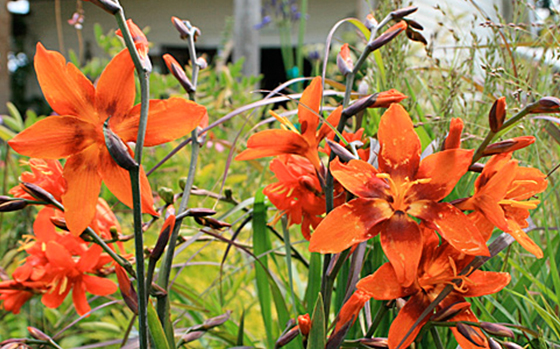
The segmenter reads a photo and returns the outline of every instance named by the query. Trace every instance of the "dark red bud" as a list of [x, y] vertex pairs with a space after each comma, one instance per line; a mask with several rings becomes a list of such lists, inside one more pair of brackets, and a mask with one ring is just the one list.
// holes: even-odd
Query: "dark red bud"
[[228, 321], [230, 317], [231, 311], [227, 311], [226, 313], [209, 319], [205, 320], [202, 326], [203, 329], [208, 330], [221, 325]]
[[128, 171], [138, 168], [138, 164], [131, 155], [125, 143], [121, 139], [118, 135], [117, 135], [110, 129], [109, 125], [110, 115], [103, 125], [103, 130], [105, 141], [106, 146], [111, 157], [117, 164], [119, 166]]
[[28, 204], [26, 201], [22, 200], [16, 200], [12, 201], [8, 201], [1, 204], [0, 205], [0, 212], [8, 212], [17, 211], [22, 209], [26, 207]]
[[486, 322], [481, 322], [481, 328], [489, 334], [492, 335], [501, 337], [505, 337], [514, 338], [514, 334], [512, 330], [509, 328], [503, 325], [494, 323]]
[[210, 228], [219, 230], [220, 229], [227, 227], [231, 227], [231, 224], [230, 224], [226, 222], [220, 221], [210, 217], [204, 217], [194, 216], [195, 221], [199, 224]]
[[476, 164], [471, 165], [468, 170], [472, 172], [480, 173], [482, 172], [484, 168], [484, 164], [478, 163], [474, 163]]
[[49, 336], [40, 330], [34, 327], [30, 326], [28, 326], [27, 329], [31, 336], [36, 339], [46, 341], [48, 341], [53, 340]]
[[511, 342], [503, 342], [502, 345], [504, 349], [523, 349], [525, 348], [515, 343]]
[[387, 44], [392, 40], [400, 33], [406, 29], [407, 25], [405, 21], [401, 21], [390, 28], [378, 37], [376, 38], [367, 45], [372, 52]]
[[184, 343], [188, 343], [199, 339], [207, 332], [203, 331], [192, 331], [194, 332], [190, 332], [183, 336], [182, 339]]
[[505, 97], [502, 97], [495, 101], [490, 111], [489, 116], [489, 124], [492, 132], [497, 133], [501, 128], [505, 119], [506, 113], [506, 104]]
[[388, 338], [383, 338], [377, 337], [375, 338], [363, 338], [359, 340], [360, 344], [367, 346], [366, 347], [378, 349], [376, 348], [389, 348], [388, 342]]
[[169, 54], [164, 54], [163, 58], [168, 68], [171, 73], [177, 80], [181, 85], [186, 92], [189, 93], [195, 92], [195, 88], [194, 86], [179, 63], [175, 59], [174, 57]]
[[414, 6], [411, 6], [407, 7], [395, 10], [390, 13], [393, 19], [394, 18], [395, 19], [404, 17], [417, 11], [418, 9], [418, 7]]
[[53, 202], [53, 196], [48, 192], [42, 188], [35, 184], [26, 182], [22, 182], [21, 185], [23, 190], [38, 200], [46, 202]]
[[411, 27], [417, 30], [418, 30], [422, 31], [424, 28], [422, 25], [415, 21], [410, 19], [405, 19], [409, 27]]
[[484, 337], [471, 326], [465, 324], [465, 323], [460, 322], [456, 324], [456, 328], [461, 335], [476, 346], [481, 347], [483, 347], [485, 343], [486, 342]]
[[524, 148], [535, 142], [535, 137], [531, 136], [521, 136], [491, 144], [483, 151], [483, 156], [487, 156], [504, 153], [510, 152]]
[[470, 307], [470, 303], [466, 302], [458, 302], [449, 305], [436, 313], [431, 320], [434, 321], [447, 321], [457, 315], [461, 313]]
[[69, 231], [67, 224], [64, 218], [52, 217], [50, 217], [50, 220], [56, 227], [66, 231]]
[[339, 144], [328, 139], [327, 138], [327, 143], [333, 153], [339, 157], [343, 162], [349, 162], [350, 160], [357, 159], [356, 156], [346, 149], [346, 148]]
[[488, 338], [489, 349], [503, 349], [501, 345], [494, 339], [492, 338]]
[[165, 221], [157, 241], [155, 246], [150, 255], [150, 259], [152, 259], [156, 261], [160, 259], [162, 255], [169, 240], [172, 231], [173, 231], [176, 219], [174, 215], [170, 215]]

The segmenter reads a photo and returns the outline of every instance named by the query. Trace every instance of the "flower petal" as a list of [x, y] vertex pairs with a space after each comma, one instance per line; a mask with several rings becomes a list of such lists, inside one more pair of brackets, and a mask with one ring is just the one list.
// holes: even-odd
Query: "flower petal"
[[304, 156], [310, 147], [302, 136], [294, 132], [285, 130], [265, 130], [252, 135], [247, 142], [247, 149], [236, 156], [235, 160], [249, 160], [285, 154], [291, 154]]
[[403, 288], [397, 279], [397, 277], [393, 267], [390, 263], [385, 263], [373, 274], [359, 280], [356, 286], [357, 289], [362, 290], [370, 294], [373, 299], [380, 300], [390, 300], [407, 296], [414, 292], [414, 290]]
[[50, 220], [51, 217], [55, 216], [55, 208], [49, 207], [45, 207], [38, 212], [38, 213], [33, 224], [33, 232], [36, 237], [38, 242], [46, 242], [57, 239], [58, 235], [53, 224]]
[[523, 248], [534, 255], [538, 258], [543, 258], [543, 252], [541, 248], [527, 235], [515, 220], [511, 219], [506, 219], [510, 229], [508, 232]]
[[371, 164], [361, 160], [352, 160], [346, 164], [342, 164], [336, 157], [330, 164], [330, 170], [334, 178], [341, 183], [344, 188], [356, 196], [364, 198], [383, 198], [387, 197], [386, 190], [389, 187], [386, 181], [376, 176], [378, 172]]
[[92, 145], [81, 152], [69, 158], [66, 163], [63, 172], [64, 177], [67, 182], [67, 190], [62, 196], [62, 200], [65, 207], [65, 217], [68, 228], [74, 235], [78, 236], [84, 231], [94, 218], [96, 210], [96, 205], [101, 186], [101, 179], [98, 173], [99, 153], [97, 145]]
[[37, 76], [42, 91], [51, 108], [59, 115], [72, 115], [93, 122], [97, 121], [97, 114], [95, 108], [95, 89], [90, 81], [71, 63], [66, 64], [65, 58], [59, 52], [46, 50], [42, 44], [38, 42], [34, 63]]
[[536, 168], [532, 168], [518, 167], [516, 170], [515, 177], [512, 183], [512, 187], [508, 189], [506, 197], [507, 199], [518, 200], [526, 200], [539, 193], [543, 192], [547, 187], [548, 183], [546, 179], [546, 175]]
[[[67, 284], [65, 284], [59, 280], [55, 286], [45, 293], [43, 295], [41, 301], [46, 307], [51, 308], [58, 308], [63, 302], [71, 289], [71, 287]], [[61, 290], [61, 287], [64, 285], [65, 288]]]
[[467, 171], [472, 160], [473, 150], [453, 149], [439, 152], [428, 156], [421, 161], [419, 169], [415, 179], [427, 178], [431, 180], [426, 183], [417, 183], [411, 190], [411, 195], [416, 198], [410, 198], [411, 202], [421, 199], [427, 199], [435, 201], [440, 201], [451, 193], [457, 183], [460, 179]]
[[392, 209], [386, 201], [379, 199], [367, 199], [357, 198], [336, 208], [327, 215], [319, 225], [311, 237], [309, 248], [310, 252], [331, 253], [338, 253], [357, 243], [368, 240], [376, 234], [375, 226], [391, 217], [392, 213]]
[[401, 212], [396, 212], [386, 224], [381, 232], [380, 239], [382, 248], [394, 269], [397, 279], [404, 287], [408, 287], [415, 281], [422, 252], [423, 240], [422, 234], [417, 223]]
[[406, 110], [400, 104], [392, 104], [386, 112], [382, 116], [379, 124], [378, 137], [381, 147], [378, 160], [379, 164], [379, 172], [388, 173], [394, 178], [415, 178], [416, 173], [420, 160], [421, 144], [417, 135], [414, 130], [413, 124]]
[[322, 81], [320, 77], [315, 77], [310, 84], [303, 92], [298, 105], [298, 116], [301, 127], [301, 132], [304, 138], [311, 142], [315, 142], [317, 129], [319, 122], [319, 118], [318, 114], [322, 95]]
[[[452, 327], [451, 329], [458, 343], [462, 349], [477, 349], [482, 348], [479, 346], [477, 346], [472, 342], [466, 338], [458, 331], [456, 327]], [[460, 322], [460, 321], [473, 322], [478, 322], [478, 320], [470, 308], [455, 316], [450, 320]], [[471, 326], [472, 330], [477, 333], [481, 342], [483, 348], [488, 348], [487, 338], [483, 331], [475, 326]]]
[[463, 123], [462, 119], [458, 118], [453, 118], [450, 123], [449, 132], [445, 140], [443, 148], [446, 150], [451, 149], [456, 149], [460, 148], [461, 144], [461, 135], [463, 128]]
[[96, 244], [92, 244], [84, 254], [80, 258], [80, 259], [76, 265], [79, 271], [84, 272], [92, 271], [98, 263], [102, 250], [100, 246]]
[[70, 253], [65, 247], [58, 243], [54, 241], [49, 241], [46, 245], [45, 250], [45, 254], [50, 264], [56, 268], [69, 269], [74, 267], [75, 263]]
[[136, 91], [135, 92], [134, 66], [128, 50], [124, 49], [111, 60], [104, 70], [100, 77], [96, 87], [96, 108], [99, 114], [100, 121], [104, 122], [110, 115], [116, 123], [124, 118], [132, 107], [134, 103]]
[[74, 306], [75, 306], [77, 312], [80, 316], [85, 314], [91, 310], [85, 294], [85, 286], [81, 280], [78, 280], [74, 283], [73, 288], [72, 297]]
[[510, 283], [511, 277], [509, 273], [501, 272], [493, 272], [476, 270], [467, 278], [471, 281], [467, 284], [468, 290], [460, 295], [465, 297], [477, 297], [497, 293]]
[[[200, 122], [206, 113], [206, 108], [194, 102], [186, 100], [182, 98], [171, 98], [167, 100], [150, 100], [148, 120], [144, 145], [148, 147], [165, 143], [187, 135], [198, 126]], [[130, 110], [126, 119], [118, 120], [111, 120], [111, 128], [117, 134], [126, 142], [135, 141], [137, 138], [137, 134], [140, 111], [140, 105], [137, 105]]]
[[[103, 151], [100, 157], [100, 161], [99, 172], [105, 184], [111, 193], [116, 196], [118, 200], [129, 207], [133, 206], [131, 185], [129, 172], [118, 166], [111, 157], [107, 151]], [[154, 206], [152, 192], [150, 185], [143, 169], [141, 167], [140, 172], [140, 181], [142, 212], [157, 216], [158, 214], [153, 207]]]
[[423, 220], [427, 226], [438, 231], [440, 235], [454, 247], [464, 253], [471, 255], [480, 255], [489, 256], [489, 252], [485, 240], [469, 218], [458, 209], [452, 205], [444, 202], [440, 203], [426, 200], [427, 201], [418, 201], [411, 204], [407, 212], [412, 215]]
[[317, 144], [322, 140], [327, 137], [334, 132], [331, 127], [331, 126], [336, 129], [341, 117], [342, 110], [342, 106], [338, 106], [334, 111], [333, 110], [326, 120], [321, 126], [317, 134]]
[[86, 274], [84, 274], [82, 278], [86, 289], [89, 293], [100, 296], [104, 296], [112, 294], [116, 292], [118, 288], [116, 284], [112, 281], [108, 279]]
[[23, 155], [33, 157], [48, 159], [64, 158], [81, 151], [94, 143], [97, 136], [94, 125], [77, 117], [71, 116], [50, 116], [35, 123], [17, 135], [8, 142], [11, 147], [17, 152]]
[[407, 333], [409, 332], [416, 321], [430, 302], [421, 292], [419, 292], [411, 297], [406, 303], [404, 307], [400, 310], [397, 316], [393, 321], [389, 331], [388, 340], [389, 344], [389, 348], [394, 349], [398, 348], [402, 349], [407, 348], [414, 340], [426, 322], [429, 320], [430, 316], [426, 316], [412, 331], [406, 338]]

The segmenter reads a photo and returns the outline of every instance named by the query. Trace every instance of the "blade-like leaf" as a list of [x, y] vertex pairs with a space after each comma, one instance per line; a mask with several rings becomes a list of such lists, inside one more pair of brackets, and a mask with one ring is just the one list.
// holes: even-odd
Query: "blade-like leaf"
[[325, 320], [324, 307], [322, 298], [321, 294], [319, 294], [316, 301], [313, 313], [312, 319], [312, 323], [308, 340], [307, 349], [314, 349], [325, 348], [326, 342], [326, 331]]

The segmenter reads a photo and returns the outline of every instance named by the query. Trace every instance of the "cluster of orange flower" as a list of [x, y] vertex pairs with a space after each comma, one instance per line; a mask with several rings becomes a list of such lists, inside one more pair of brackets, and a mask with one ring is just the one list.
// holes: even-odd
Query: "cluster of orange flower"
[[[489, 256], [487, 243], [495, 227], [509, 233], [528, 251], [540, 258], [543, 252], [523, 231], [528, 225], [529, 210], [537, 207], [539, 201], [532, 198], [547, 187], [546, 176], [537, 169], [521, 167], [512, 157], [512, 151], [535, 141], [533, 137], [521, 137], [510, 141], [507, 147], [490, 146], [484, 154], [491, 157], [476, 180], [473, 196], [451, 202], [444, 201], [473, 164], [473, 150], [461, 149], [462, 119], [453, 119], [442, 150], [423, 157], [420, 140], [409, 115], [401, 105], [389, 103], [402, 101], [395, 92], [381, 93], [378, 106], [389, 107], [381, 118], [377, 134], [379, 149], [376, 156], [369, 156], [369, 152], [355, 152], [354, 159], [344, 162], [336, 158], [329, 163], [329, 170], [335, 180], [335, 208], [325, 217], [324, 179], [326, 171], [319, 157], [319, 143], [332, 132], [327, 123], [337, 126], [342, 108], [337, 108], [319, 129], [319, 106], [322, 91], [320, 78], [316, 78], [303, 94], [298, 111], [301, 132], [286, 119], [277, 116], [285, 129], [261, 131], [249, 138], [246, 150], [238, 156], [239, 161], [274, 155], [279, 155], [270, 166], [279, 181], [265, 188], [265, 193], [277, 208], [289, 216], [291, 223], [302, 223], [302, 232], [309, 241], [310, 252], [338, 253], [379, 235], [382, 248], [389, 262], [380, 267], [375, 273], [359, 281], [355, 292], [340, 310], [335, 333], [354, 319], [369, 299], [388, 300], [410, 297], [392, 324], [388, 339], [389, 348], [405, 348], [413, 341], [428, 317], [413, 329], [414, 322], [447, 285], [453, 285], [454, 291], [436, 307], [436, 314], [453, 314], [441, 319], [455, 321], [478, 321], [464, 299], [498, 292], [510, 282], [508, 273], [472, 271], [464, 275], [460, 272], [477, 256]], [[452, 328], [461, 348], [475, 348], [474, 343]], [[488, 347], [488, 339], [476, 328], [480, 339], [479, 346]], [[344, 133], [346, 140], [357, 140], [355, 135]], [[501, 113], [505, 114], [504, 100], [500, 99]], [[346, 202], [343, 187], [352, 199]]]
[[[89, 227], [104, 239], [113, 239], [120, 231], [119, 224], [106, 202], [99, 197], [102, 182], [125, 205], [132, 207], [132, 193], [129, 173], [115, 162], [108, 150], [103, 128], [105, 123], [119, 139], [125, 153], [133, 154], [129, 144], [136, 141], [141, 105], [134, 105], [136, 94], [133, 60], [126, 49], [117, 54], [106, 67], [95, 85], [72, 64], [67, 62], [60, 53], [47, 50], [38, 42], [34, 63], [38, 80], [44, 95], [55, 114], [37, 122], [9, 141], [9, 145], [18, 153], [34, 158], [29, 161], [32, 171], [21, 176], [22, 185], [12, 189], [11, 194], [18, 198], [36, 200], [25, 191], [25, 183], [32, 183], [53, 196], [64, 208], [64, 213], [50, 204], [40, 211], [33, 225], [34, 233], [22, 247], [29, 254], [25, 263], [13, 273], [13, 280], [0, 282], [0, 298], [4, 308], [17, 313], [22, 305], [34, 294], [42, 294], [42, 302], [48, 307], [58, 307], [72, 288], [75, 307], [80, 315], [90, 311], [84, 291], [100, 296], [114, 293], [118, 287], [111, 281], [100, 277], [114, 270], [105, 266], [112, 260], [97, 244], [89, 244], [79, 237]], [[144, 145], [153, 146], [169, 142], [187, 134], [197, 127], [207, 114], [204, 107], [182, 98], [171, 98], [166, 100], [150, 100], [148, 121]], [[141, 168], [140, 179], [143, 212], [156, 215], [151, 188], [145, 173]], [[141, 57], [146, 57], [148, 48], [147, 39], [139, 28], [129, 20], [128, 24]], [[55, 159], [66, 158], [64, 168]]]

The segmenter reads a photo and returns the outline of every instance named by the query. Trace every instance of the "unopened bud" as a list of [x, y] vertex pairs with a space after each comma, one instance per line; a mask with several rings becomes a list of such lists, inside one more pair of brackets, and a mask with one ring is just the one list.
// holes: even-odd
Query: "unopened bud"
[[24, 191], [38, 200], [50, 203], [53, 202], [53, 195], [46, 191], [46, 190], [35, 184], [26, 182], [21, 182], [21, 186]]
[[342, 113], [348, 117], [355, 115], [369, 107], [373, 106], [376, 102], [378, 97], [378, 94], [373, 94], [362, 98], [360, 98], [353, 103], [345, 109], [344, 109]]
[[99, 7], [109, 13], [113, 15], [114, 15], [121, 10], [121, 9], [120, 5], [119, 5], [113, 1], [109, 0], [86, 0]]
[[207, 332], [203, 331], [192, 331], [181, 337], [184, 343], [188, 343], [199, 339]]
[[481, 173], [483, 170], [485, 165], [480, 163], [476, 163], [469, 166], [468, 171], [479, 173]]
[[158, 190], [158, 194], [163, 201], [167, 204], [170, 205], [174, 203], [174, 194], [172, 190], [172, 189], [165, 187], [160, 187]]
[[424, 28], [422, 25], [415, 21], [410, 19], [405, 19], [409, 27], [411, 27], [417, 30], [418, 30], [422, 31]]
[[418, 9], [418, 7], [414, 6], [410, 6], [408, 7], [407, 7], [395, 10], [390, 13], [391, 17], [395, 19], [404, 17], [417, 11]]
[[216, 211], [211, 209], [205, 208], [193, 208], [189, 209], [189, 216], [198, 217], [202, 217], [214, 215], [217, 213]]
[[399, 103], [408, 97], [395, 89], [389, 89], [391, 90], [384, 91], [377, 93], [376, 102], [369, 106], [369, 108], [388, 108], [391, 104], [395, 103]]
[[506, 349], [524, 349], [523, 347], [515, 343], [511, 342], [503, 342], [502, 345], [503, 348]]
[[31, 336], [36, 339], [40, 340], [47, 341], [51, 340], [51, 337], [50, 337], [46, 334], [40, 330], [34, 327], [30, 326], [28, 326], [27, 329]]
[[466, 323], [459, 322], [456, 326], [457, 331], [465, 338], [476, 346], [481, 347], [483, 347], [486, 341], [482, 334], [478, 332], [471, 326], [464, 324]]
[[186, 186], [187, 178], [188, 177], [181, 177], [179, 180], [179, 187], [180, 187], [183, 192], [185, 187]]
[[510, 152], [524, 148], [534, 143], [536, 138], [532, 136], [520, 136], [522, 137], [517, 137], [509, 139], [488, 145], [483, 152], [483, 156], [487, 156], [504, 153]]
[[411, 27], [407, 27], [405, 33], [409, 40], [422, 43], [422, 44], [427, 45], [428, 43], [424, 36], [419, 32], [415, 30], [414, 31]]
[[[125, 22], [129, 30], [134, 43], [140, 57], [142, 61], [142, 65], [146, 70], [151, 71], [152, 66], [148, 56], [149, 47], [149, 43], [145, 35], [141, 29], [131, 20], [133, 19], [129, 19]], [[116, 31], [116, 36], [123, 37], [121, 29]]]
[[344, 162], [349, 162], [350, 160], [357, 159], [355, 155], [351, 153], [351, 152], [341, 145], [328, 139], [327, 138], [327, 143], [331, 150], [336, 155]]
[[159, 260], [164, 251], [166, 246], [168, 242], [172, 231], [173, 231], [175, 223], [175, 216], [171, 214], [165, 221], [157, 241], [155, 246], [150, 255], [150, 259], [155, 260], [155, 261]]
[[195, 216], [194, 219], [198, 224], [214, 229], [218, 230], [227, 227], [231, 227], [231, 224], [230, 224], [226, 222], [220, 221], [210, 217], [199, 217]]
[[138, 297], [136, 292], [126, 272], [120, 265], [115, 265], [115, 272], [117, 276], [119, 289], [127, 306], [132, 310], [134, 314], [138, 314]]
[[548, 97], [544, 97], [539, 100], [537, 105], [532, 109], [531, 109], [530, 113], [556, 113], [560, 112], [560, 99], [550, 96], [546, 96]]
[[26, 201], [22, 200], [16, 200], [12, 201], [8, 201], [1, 204], [0, 205], [0, 212], [8, 212], [17, 211], [22, 209], [26, 207], [28, 204]]
[[69, 231], [67, 224], [64, 218], [54, 217], [50, 217], [50, 222], [58, 228], [67, 231]]
[[163, 58], [168, 68], [171, 73], [177, 80], [188, 94], [196, 91], [194, 86], [186, 75], [185, 72], [179, 63], [175, 59], [174, 57], [169, 54], [164, 54]]
[[299, 332], [298, 327], [294, 327], [286, 332], [280, 336], [276, 342], [275, 347], [276, 348], [280, 348], [288, 344], [294, 339], [298, 336]]
[[444, 142], [443, 150], [454, 149], [459, 149], [461, 145], [461, 136], [464, 125], [462, 119], [458, 118], [453, 118], [450, 123], [450, 127], [449, 132]]
[[489, 349], [503, 349], [501, 345], [494, 339], [490, 337], [491, 338], [488, 338]]
[[187, 39], [190, 34], [190, 29], [186, 26], [184, 21], [183, 21], [177, 17], [173, 16], [172, 18], [172, 22], [178, 32], [179, 32], [181, 39]]
[[110, 129], [109, 124], [110, 117], [109, 116], [103, 125], [103, 130], [105, 141], [106, 146], [110, 155], [117, 165], [128, 171], [138, 168], [138, 164], [131, 155], [125, 143], [121, 139], [118, 135], [117, 135]]
[[489, 124], [492, 132], [497, 133], [501, 128], [505, 119], [506, 113], [506, 104], [505, 97], [502, 97], [495, 101], [490, 111], [489, 116]]
[[299, 330], [302, 335], [302, 336], [307, 337], [310, 332], [312, 322], [310, 317], [308, 313], [303, 315], [299, 315], [297, 319], [298, 325]]
[[407, 25], [405, 21], [401, 21], [394, 25], [378, 37], [376, 38], [367, 45], [372, 52], [376, 50], [385, 45], [395, 38], [396, 36], [407, 28]]
[[337, 56], [337, 65], [339, 70], [343, 76], [345, 76], [352, 72], [354, 68], [354, 66], [350, 53], [349, 47], [347, 43], [345, 43], [341, 48], [341, 49]]
[[377, 337], [375, 338], [365, 338], [359, 339], [359, 343], [369, 348], [389, 348], [388, 342], [388, 338], [385, 338]]
[[374, 14], [368, 14], [365, 19], [364, 24], [369, 31], [370, 29], [370, 31], [378, 26], [378, 23], [373, 15]]
[[0, 204], [2, 204], [6, 202], [12, 201], [13, 200], [12, 197], [3, 195], [0, 195]]
[[486, 322], [481, 322], [480, 324], [482, 329], [488, 333], [488, 334], [501, 337], [505, 337], [514, 338], [514, 334], [512, 330], [509, 328], [503, 325], [494, 323]]
[[[0, 347], [0, 349], [22, 349], [29, 348], [28, 346], [20, 342], [10, 342]], [[0, 345], [2, 344], [1, 342]]]
[[208, 64], [205, 58], [203, 57], [198, 57], [196, 61], [196, 63], [201, 70], [206, 69], [208, 66]]
[[470, 307], [470, 303], [466, 302], [457, 302], [452, 304], [451, 304], [437, 312], [432, 318], [431, 320], [440, 322], [441, 321], [447, 321], [457, 315], [461, 313]]
[[203, 329], [208, 330], [221, 325], [228, 321], [230, 317], [231, 311], [227, 311], [226, 313], [209, 319], [205, 320], [202, 326]]

